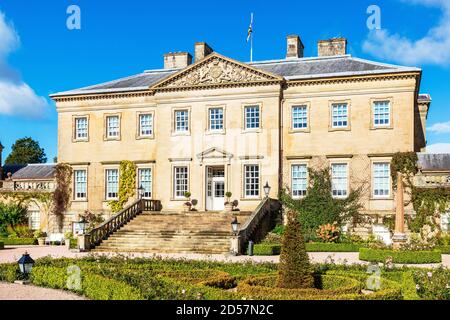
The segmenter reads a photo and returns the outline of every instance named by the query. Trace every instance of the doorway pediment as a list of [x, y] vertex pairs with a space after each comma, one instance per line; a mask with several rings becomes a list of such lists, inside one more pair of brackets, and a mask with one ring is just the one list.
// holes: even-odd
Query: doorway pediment
[[199, 159], [200, 163], [202, 163], [206, 161], [213, 161], [219, 163], [229, 162], [233, 157], [233, 154], [227, 152], [218, 148], [214, 147], [209, 149], [208, 149], [197, 155], [198, 160]]

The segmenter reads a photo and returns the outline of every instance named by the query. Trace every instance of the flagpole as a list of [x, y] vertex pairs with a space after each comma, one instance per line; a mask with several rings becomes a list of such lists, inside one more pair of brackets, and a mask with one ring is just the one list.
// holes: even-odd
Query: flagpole
[[253, 18], [253, 13], [251, 13], [251, 25], [252, 29], [251, 36], [250, 42], [251, 40], [250, 56], [250, 62], [253, 62], [253, 20], [254, 16]]

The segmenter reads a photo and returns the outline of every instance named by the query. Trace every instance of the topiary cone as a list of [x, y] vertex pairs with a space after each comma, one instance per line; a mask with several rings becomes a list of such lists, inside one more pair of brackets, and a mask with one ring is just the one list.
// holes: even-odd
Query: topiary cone
[[288, 214], [288, 223], [285, 229], [282, 240], [282, 246], [278, 271], [277, 287], [291, 289], [314, 288], [314, 280], [311, 267], [305, 245], [300, 223], [295, 213], [290, 211]]

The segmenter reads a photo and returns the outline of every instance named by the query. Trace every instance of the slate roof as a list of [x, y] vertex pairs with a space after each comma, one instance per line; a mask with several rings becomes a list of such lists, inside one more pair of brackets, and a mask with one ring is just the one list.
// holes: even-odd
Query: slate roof
[[450, 154], [431, 154], [419, 153], [418, 156], [418, 162], [419, 168], [423, 171], [449, 171], [450, 173]]
[[13, 180], [49, 180], [54, 178], [55, 174], [55, 170], [56, 164], [29, 164], [13, 174]]
[[[421, 71], [421, 69], [409, 67], [405, 67], [375, 62], [352, 57], [351, 55], [344, 55], [342, 56], [307, 58], [293, 58], [278, 60], [260, 61], [247, 64], [261, 70], [273, 73], [281, 76], [288, 80], [319, 78], [339, 76], [364, 75], [372, 74], [393, 73], [412, 71]], [[66, 96], [82, 94], [115, 93], [131, 91], [140, 91], [145, 90], [154, 84], [181, 70], [182, 69], [161, 69], [157, 70], [151, 70], [135, 75], [109, 82], [83, 88], [54, 94], [50, 97]]]

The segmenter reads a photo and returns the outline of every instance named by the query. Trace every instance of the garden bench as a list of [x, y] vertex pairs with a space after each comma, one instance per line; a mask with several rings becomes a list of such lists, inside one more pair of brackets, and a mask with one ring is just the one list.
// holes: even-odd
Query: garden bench
[[46, 245], [50, 245], [54, 243], [58, 243], [61, 245], [63, 245], [65, 243], [65, 239], [64, 234], [60, 233], [52, 233], [54, 234], [50, 234], [50, 236], [46, 237], [45, 242]]

